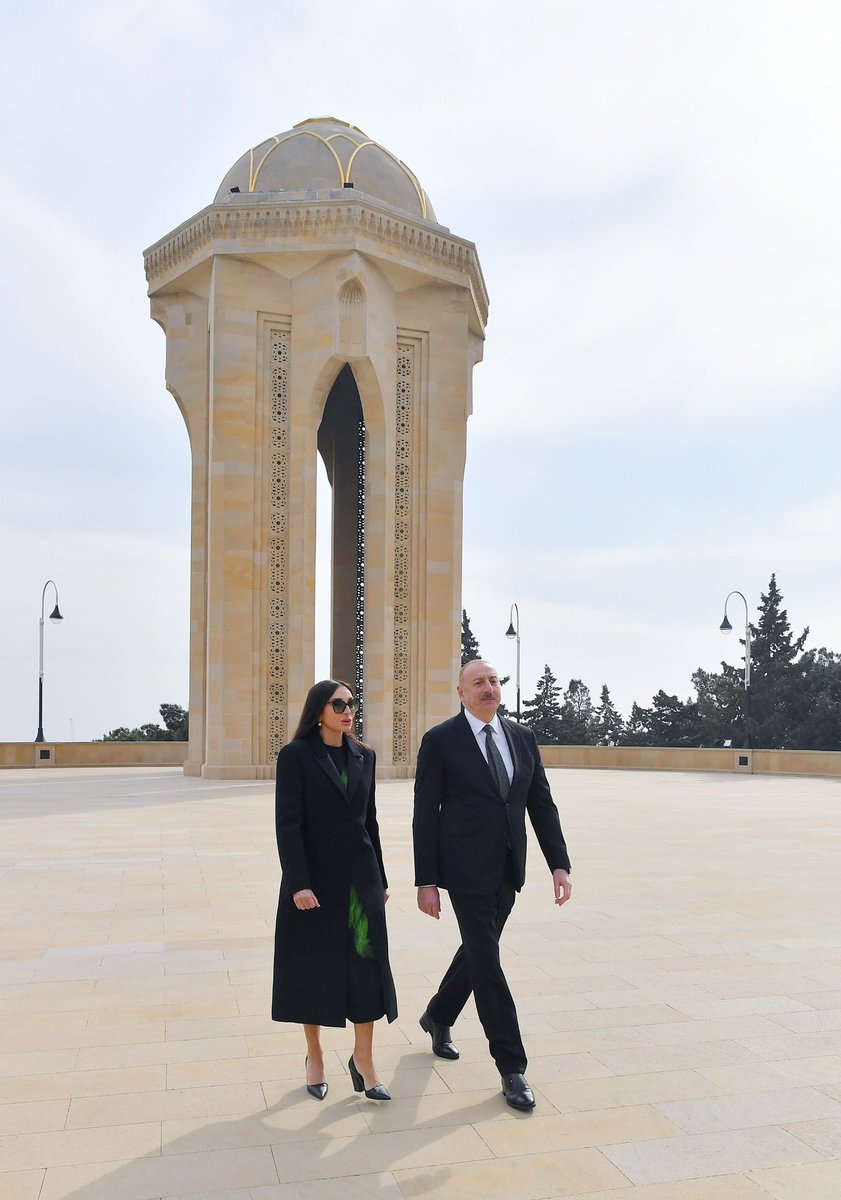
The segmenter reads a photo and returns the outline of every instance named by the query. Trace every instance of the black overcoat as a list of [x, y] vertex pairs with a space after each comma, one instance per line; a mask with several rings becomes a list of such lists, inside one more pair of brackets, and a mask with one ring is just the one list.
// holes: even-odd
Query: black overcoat
[[[397, 1016], [396, 995], [388, 957], [384, 891], [387, 887], [375, 807], [375, 754], [371, 749], [345, 738], [348, 754], [348, 790], [317, 731], [309, 737], [292, 741], [279, 753], [276, 778], [276, 833], [282, 873], [276, 925], [272, 1009], [273, 1020], [341, 1027], [346, 1023], [349, 897], [351, 884], [356, 886], [369, 922], [369, 930], [380, 971], [386, 1017], [392, 1022]], [[303, 889], [312, 889], [321, 907], [302, 911], [294, 907], [293, 894]]]
[[514, 771], [509, 793], [503, 800], [495, 779], [463, 712], [426, 732], [417, 756], [413, 828], [416, 886], [435, 885], [453, 891], [476, 895], [496, 893], [505, 869], [507, 850], [510, 846], [516, 890], [521, 890], [525, 877], [527, 839], [525, 817], [527, 813], [550, 870], [571, 868], [558, 814], [544, 770], [536, 738], [530, 729], [504, 717], [499, 719], [512, 756]]

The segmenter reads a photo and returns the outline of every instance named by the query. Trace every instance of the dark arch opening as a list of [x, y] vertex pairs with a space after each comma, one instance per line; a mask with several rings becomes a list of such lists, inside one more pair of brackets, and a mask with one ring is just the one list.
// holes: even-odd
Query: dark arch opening
[[332, 570], [330, 670], [332, 677], [344, 679], [350, 683], [360, 704], [357, 729], [361, 734], [364, 729], [364, 578], [365, 556], [365, 425], [360, 395], [350, 364], [346, 363], [340, 371], [327, 397], [317, 437], [317, 447], [323, 461], [332, 493], [332, 537], [331, 556]]

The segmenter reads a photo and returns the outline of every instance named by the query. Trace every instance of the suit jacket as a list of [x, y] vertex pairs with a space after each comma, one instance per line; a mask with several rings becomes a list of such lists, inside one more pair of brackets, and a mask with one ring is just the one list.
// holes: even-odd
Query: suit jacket
[[[347, 738], [349, 784], [346, 790], [335, 765], [318, 733], [286, 744], [278, 756], [276, 780], [276, 834], [282, 874], [276, 925], [272, 1015], [274, 1020], [340, 1026], [345, 1025], [348, 963], [348, 914], [351, 883], [357, 888], [366, 914], [380, 972], [386, 1013], [390, 1022], [397, 1016], [395, 992], [389, 963], [384, 894], [387, 885], [375, 806], [375, 756], [372, 750]], [[294, 906], [293, 893], [310, 887], [319, 900], [320, 908], [301, 912]]]
[[507, 849], [511, 848], [516, 889], [521, 890], [525, 877], [526, 851], [526, 811], [550, 870], [571, 868], [559, 818], [532, 730], [500, 716], [499, 720], [511, 750], [514, 772], [508, 796], [503, 800], [494, 776], [463, 713], [429, 730], [422, 741], [417, 758], [413, 828], [416, 886], [436, 885], [451, 891], [477, 895], [495, 893], [503, 878]]

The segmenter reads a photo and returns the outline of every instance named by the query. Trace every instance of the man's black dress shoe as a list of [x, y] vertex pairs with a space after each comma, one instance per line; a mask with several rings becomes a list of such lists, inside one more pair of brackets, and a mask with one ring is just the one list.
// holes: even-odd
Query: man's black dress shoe
[[525, 1077], [522, 1073], [514, 1073], [502, 1076], [502, 1090], [508, 1105], [522, 1111], [529, 1111], [535, 1107], [535, 1099], [534, 1094]]
[[427, 1010], [419, 1020], [420, 1027], [431, 1036], [433, 1053], [437, 1056], [449, 1060], [459, 1060], [459, 1052], [451, 1040], [451, 1032], [450, 1027], [440, 1024], [430, 1018]]

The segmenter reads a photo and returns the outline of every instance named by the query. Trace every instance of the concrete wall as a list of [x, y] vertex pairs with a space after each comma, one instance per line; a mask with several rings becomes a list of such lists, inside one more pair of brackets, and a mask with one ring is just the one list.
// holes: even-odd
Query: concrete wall
[[[709, 771], [763, 774], [778, 774], [841, 777], [841, 752], [752, 750], [712, 748], [607, 747], [603, 746], [542, 746], [541, 753], [546, 767], [639, 770]], [[50, 767], [182, 766], [187, 759], [187, 743], [175, 742], [73, 742], [69, 743], [0, 743], [0, 768]]]
[[753, 750], [716, 748], [695, 748], [580, 746], [543, 746], [540, 751], [546, 767], [640, 770], [681, 770], [828, 776], [841, 776], [841, 752]]
[[72, 742], [68, 743], [0, 743], [0, 768], [59, 767], [182, 766], [186, 759], [188, 744], [184, 742]]

